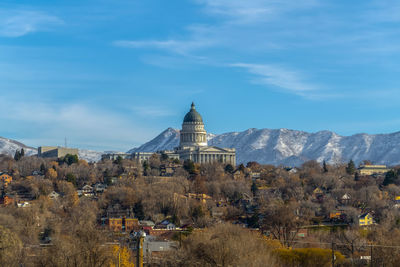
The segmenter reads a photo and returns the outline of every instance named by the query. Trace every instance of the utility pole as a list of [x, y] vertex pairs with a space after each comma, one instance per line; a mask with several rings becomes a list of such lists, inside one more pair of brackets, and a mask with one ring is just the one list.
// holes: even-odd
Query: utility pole
[[371, 242], [370, 249], [370, 258], [371, 256], [370, 261], [370, 267], [373, 267], [373, 247]]
[[137, 249], [136, 266], [139, 267], [143, 267], [143, 245], [144, 239], [146, 235], [146, 233], [142, 231], [140, 231], [137, 235]]
[[335, 261], [334, 246], [334, 242], [332, 241], [331, 249], [332, 251], [332, 267], [336, 266], [335, 265]]

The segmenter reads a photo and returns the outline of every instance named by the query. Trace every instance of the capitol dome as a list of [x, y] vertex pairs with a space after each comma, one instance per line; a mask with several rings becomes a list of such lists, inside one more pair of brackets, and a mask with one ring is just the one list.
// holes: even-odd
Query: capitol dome
[[190, 111], [185, 115], [182, 126], [182, 129], [180, 133], [180, 147], [192, 147], [207, 146], [207, 141], [206, 132], [204, 128], [204, 124], [201, 115], [196, 111], [194, 102], [193, 104], [192, 102]]
[[201, 115], [197, 112], [195, 108], [195, 104], [192, 102], [191, 106], [191, 110], [185, 115], [183, 123], [187, 122], [189, 123], [192, 122], [196, 122], [203, 123], [203, 121]]

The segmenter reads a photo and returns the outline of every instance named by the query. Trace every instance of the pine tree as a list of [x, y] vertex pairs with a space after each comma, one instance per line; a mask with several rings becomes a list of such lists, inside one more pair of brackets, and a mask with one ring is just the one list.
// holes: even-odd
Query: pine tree
[[351, 160], [350, 160], [346, 168], [346, 170], [347, 174], [352, 175], [354, 174], [356, 170], [354, 162]]
[[327, 165], [324, 159], [323, 164], [323, 169], [324, 173], [327, 173], [328, 171]]

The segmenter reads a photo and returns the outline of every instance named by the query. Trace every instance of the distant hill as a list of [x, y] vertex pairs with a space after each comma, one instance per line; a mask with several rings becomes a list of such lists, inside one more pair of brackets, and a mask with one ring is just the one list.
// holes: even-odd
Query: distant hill
[[[8, 155], [12, 157], [15, 155], [16, 150], [20, 150], [23, 148], [26, 156], [29, 156], [37, 154], [37, 148], [30, 147], [26, 145], [14, 140], [1, 137], [0, 138], [0, 154], [4, 154]], [[95, 162], [100, 160], [103, 153], [103, 152], [88, 150], [81, 150], [80, 148], [79, 153], [79, 158], [85, 160], [89, 162]]]
[[[216, 135], [212, 134], [208, 134], [208, 144], [219, 147], [236, 148], [237, 152], [237, 164], [246, 163], [250, 161], [255, 161], [266, 164], [297, 166], [309, 160], [325, 161], [330, 164], [347, 162], [352, 158], [357, 164], [364, 160], [369, 160], [376, 164], [396, 165], [400, 164], [400, 132], [388, 134], [379, 134], [375, 135], [363, 134], [357, 134], [350, 136], [342, 136], [330, 131], [321, 131], [314, 133], [285, 129], [256, 129], [252, 128], [241, 132], [233, 132]], [[154, 152], [160, 150], [169, 150], [179, 145], [179, 130], [169, 128], [153, 139], [137, 148], [132, 149], [128, 152]]]

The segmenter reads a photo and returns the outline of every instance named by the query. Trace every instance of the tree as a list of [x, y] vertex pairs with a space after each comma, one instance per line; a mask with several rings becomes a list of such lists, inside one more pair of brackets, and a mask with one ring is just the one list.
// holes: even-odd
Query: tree
[[256, 196], [256, 194], [258, 190], [257, 184], [256, 184], [254, 180], [251, 187], [251, 190], [253, 194], [253, 196]]
[[264, 215], [264, 219], [262, 222], [262, 229], [271, 233], [274, 238], [278, 240], [287, 247], [290, 247], [300, 227], [304, 222], [300, 217], [296, 215], [299, 207], [299, 203], [293, 202], [285, 203], [281, 202], [275, 203], [270, 203], [270, 205], [262, 208]]
[[21, 241], [16, 234], [12, 232], [8, 229], [0, 225], [0, 265], [3, 266], [20, 266], [19, 262], [21, 258], [22, 243]]
[[183, 166], [186, 171], [190, 173], [188, 174], [195, 174], [196, 172], [196, 170], [194, 162], [188, 159], [184, 161], [184, 165]]
[[74, 174], [70, 173], [69, 172], [66, 176], [66, 180], [71, 183], [76, 187], [77, 186], [76, 177]]
[[114, 162], [114, 164], [121, 165], [123, 160], [124, 159], [120, 156], [118, 156]]
[[206, 267], [217, 266], [226, 267], [231, 266], [246, 267], [251, 265], [256, 267], [260, 266], [270, 266], [272, 267], [277, 266], [276, 258], [272, 255], [272, 250], [264, 239], [258, 234], [237, 226], [226, 223], [217, 225], [200, 232], [192, 234], [182, 242], [182, 246], [175, 254], [171, 253], [169, 257], [161, 258], [164, 263], [160, 266], [202, 266]]
[[58, 175], [56, 170], [53, 168], [49, 168], [46, 173], [45, 176], [46, 178], [51, 179], [53, 180], [57, 178]]
[[354, 160], [350, 160], [346, 168], [346, 170], [347, 174], [352, 175], [354, 174], [356, 170], [355, 165], [353, 161]]
[[14, 157], [14, 160], [18, 161], [22, 158], [21, 151], [16, 150]]
[[231, 164], [227, 164], [225, 167], [225, 172], [229, 173], [233, 173], [234, 169], [234, 168]]
[[323, 172], [326, 173], [328, 172], [328, 168], [325, 159], [323, 162]]
[[135, 202], [133, 209], [136, 219], [137, 217], [139, 220], [143, 220], [145, 218], [144, 214], [143, 205], [141, 201], [140, 201], [136, 203]]
[[383, 185], [386, 186], [390, 184], [395, 184], [398, 179], [398, 173], [393, 170], [391, 170], [386, 173], [385, 178], [383, 182]]
[[114, 245], [112, 249], [113, 253], [112, 251], [113, 258], [112, 262], [110, 265], [110, 267], [117, 267], [115, 266], [122, 267], [134, 267], [134, 264], [131, 259], [131, 255], [129, 251], [126, 247], [121, 247], [117, 245]]

